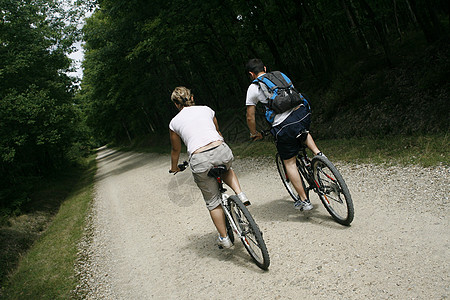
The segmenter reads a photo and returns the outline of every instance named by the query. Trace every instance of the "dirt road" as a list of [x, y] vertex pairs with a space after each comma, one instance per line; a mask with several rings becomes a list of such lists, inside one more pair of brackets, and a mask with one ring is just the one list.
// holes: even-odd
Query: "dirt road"
[[263, 232], [271, 259], [269, 271], [264, 272], [255, 265], [240, 243], [229, 249], [219, 250], [215, 244], [216, 233], [190, 172], [168, 175], [169, 155], [125, 153], [104, 149], [98, 152], [98, 169], [95, 198], [85, 239], [80, 246], [80, 262], [77, 268], [82, 282], [77, 290], [88, 299], [361, 299], [448, 299], [450, 294], [450, 244], [449, 213], [450, 171], [448, 167], [425, 168], [337, 164], [351, 191], [355, 207], [355, 218], [351, 227], [344, 227], [333, 221], [314, 194], [311, 198], [315, 210], [304, 213], [295, 210], [278, 176], [275, 165], [271, 160], [236, 159], [234, 166], [244, 190], [253, 203], [249, 208]]

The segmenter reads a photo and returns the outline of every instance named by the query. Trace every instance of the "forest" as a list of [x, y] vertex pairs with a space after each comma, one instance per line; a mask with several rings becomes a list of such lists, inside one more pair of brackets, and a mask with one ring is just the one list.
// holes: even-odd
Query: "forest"
[[[449, 132], [449, 59], [450, 3], [443, 0], [236, 0], [222, 1], [174, 0], [130, 1], [108, 0], [0, 0], [1, 13], [0, 48], [0, 207], [3, 215], [13, 212], [28, 200], [28, 193], [38, 179], [64, 167], [97, 146], [108, 144], [129, 144], [140, 139], [154, 144], [167, 139], [168, 123], [176, 112], [170, 101], [170, 94], [175, 87], [182, 85], [193, 89], [197, 104], [208, 105], [215, 110], [228, 138], [239, 141], [240, 131], [247, 137], [245, 125], [245, 94], [250, 81], [243, 67], [247, 60], [256, 57], [264, 61], [269, 70], [280, 70], [287, 74], [301, 92], [309, 96], [313, 111], [314, 135], [328, 138]], [[77, 41], [84, 41], [83, 78], [74, 78], [68, 75], [74, 66], [68, 57]], [[88, 11], [93, 14], [85, 19], [82, 28], [79, 24]]]

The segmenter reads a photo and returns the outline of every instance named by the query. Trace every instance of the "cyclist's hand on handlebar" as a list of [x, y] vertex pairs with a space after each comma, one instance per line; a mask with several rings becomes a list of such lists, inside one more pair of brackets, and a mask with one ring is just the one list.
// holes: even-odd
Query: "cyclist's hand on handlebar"
[[174, 175], [180, 171], [182, 171], [178, 168], [178, 166], [176, 170], [169, 169], [169, 173], [173, 173]]
[[257, 132], [256, 134], [250, 134], [250, 139], [253, 141], [262, 140], [263, 138], [263, 134], [262, 136], [261, 132]]
[[174, 175], [179, 172], [183, 171], [187, 168], [188, 164], [187, 160], [186, 162], [185, 160], [182, 164], [178, 164], [176, 170], [171, 169], [170, 168], [169, 173], [173, 173]]

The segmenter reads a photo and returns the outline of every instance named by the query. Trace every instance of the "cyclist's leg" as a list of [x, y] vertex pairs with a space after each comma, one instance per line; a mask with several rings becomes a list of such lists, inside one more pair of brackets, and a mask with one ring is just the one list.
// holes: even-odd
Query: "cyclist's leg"
[[229, 169], [226, 173], [223, 174], [222, 178], [225, 183], [230, 187], [231, 187], [236, 194], [238, 194], [242, 192], [240, 184], [236, 175], [233, 169]]
[[232, 163], [234, 159], [232, 152], [228, 145], [224, 142], [220, 147], [219, 146], [214, 154], [213, 165], [225, 165], [228, 171], [223, 174], [222, 177], [223, 181], [230, 187], [241, 200], [246, 205], [250, 205], [250, 203], [246, 196], [242, 191], [239, 181], [235, 172], [231, 169]]
[[225, 220], [225, 216], [222, 208], [220, 205], [215, 208], [209, 211], [210, 213], [211, 218], [215, 226], [221, 237], [225, 238], [227, 235], [226, 225]]
[[304, 201], [308, 198], [305, 192], [301, 181], [300, 174], [297, 168], [296, 161], [296, 156], [286, 160], [282, 160], [285, 166], [288, 177], [298, 194], [301, 200]]
[[223, 181], [230, 187], [231, 187], [240, 200], [247, 206], [251, 205], [251, 203], [244, 192], [243, 192], [241, 188], [237, 177], [233, 169], [229, 169], [222, 177]]
[[208, 172], [202, 172], [200, 173], [193, 173], [194, 180], [202, 193], [204, 199], [212, 220], [217, 230], [222, 237], [226, 237], [227, 235], [226, 227], [225, 222], [225, 217], [222, 209], [220, 205], [221, 197], [220, 193], [218, 189], [218, 184], [215, 178], [213, 178], [207, 175]]
[[309, 132], [304, 143], [314, 154], [315, 155], [317, 155], [320, 151], [319, 149], [315, 143], [313, 139], [311, 134]]

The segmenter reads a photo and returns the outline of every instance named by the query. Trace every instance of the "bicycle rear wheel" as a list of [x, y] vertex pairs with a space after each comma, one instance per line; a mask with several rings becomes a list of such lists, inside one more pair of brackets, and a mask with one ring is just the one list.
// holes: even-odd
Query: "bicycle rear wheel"
[[260, 230], [247, 208], [237, 196], [230, 196], [228, 199], [232, 218], [236, 225], [241, 236], [241, 241], [243, 242], [244, 246], [258, 267], [262, 269], [267, 270], [270, 264], [270, 260], [268, 252]]
[[353, 221], [354, 215], [354, 209], [353, 204], [349, 190], [342, 176], [335, 166], [325, 157], [321, 156], [315, 156], [312, 160], [312, 166], [314, 179], [319, 197], [327, 210], [330, 214], [338, 223], [348, 226]]
[[[278, 172], [282, 181], [282, 182], [289, 194], [295, 202], [298, 198], [298, 195], [293, 185], [287, 175], [285, 167], [283, 162], [278, 152], [276, 155], [276, 161]], [[306, 194], [306, 195], [309, 200], [309, 189], [306, 188], [305, 182], [303, 177], [300, 172], [299, 172], [302, 184]], [[300, 162], [297, 157], [296, 161], [297, 167], [298, 169], [300, 166]]]

